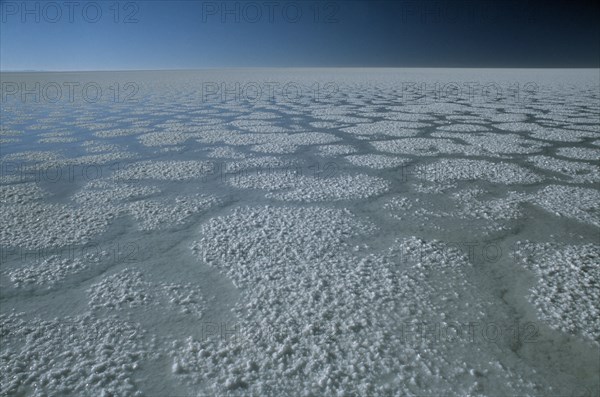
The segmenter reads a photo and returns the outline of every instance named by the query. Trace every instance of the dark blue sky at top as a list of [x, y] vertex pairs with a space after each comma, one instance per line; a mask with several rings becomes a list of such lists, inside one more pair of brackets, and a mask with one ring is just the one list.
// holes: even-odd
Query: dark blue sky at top
[[0, 66], [2, 70], [112, 70], [135, 69], [183, 69], [225, 67], [508, 67], [598, 67], [600, 63], [600, 7], [591, 1], [549, 2], [520, 0], [364, 1], [277, 1], [94, 1], [78, 0], [78, 7], [62, 1], [0, 1]]

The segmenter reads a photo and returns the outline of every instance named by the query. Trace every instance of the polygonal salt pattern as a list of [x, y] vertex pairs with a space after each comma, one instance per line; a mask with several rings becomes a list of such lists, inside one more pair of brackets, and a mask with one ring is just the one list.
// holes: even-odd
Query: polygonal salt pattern
[[133, 375], [150, 356], [149, 351], [142, 341], [144, 330], [134, 323], [111, 318], [100, 319], [90, 314], [51, 320], [25, 319], [23, 314], [2, 314], [0, 318], [2, 323], [3, 350], [0, 359], [2, 370], [0, 374], [0, 392], [4, 395], [17, 395], [27, 390], [27, 395], [38, 397], [53, 395], [107, 395], [134, 396], [139, 395], [139, 388], [133, 380]]
[[[300, 395], [449, 395], [591, 395], [599, 390], [597, 348], [600, 342], [597, 235], [600, 229], [598, 80], [596, 70], [348, 69], [297, 70], [257, 70], [142, 72], [138, 75], [143, 101], [128, 103], [3, 103], [0, 135], [0, 396]], [[205, 101], [201, 81], [300, 83], [303, 89], [335, 82], [335, 93], [289, 98]], [[440, 82], [536, 83], [536, 95], [500, 98], [439, 96], [430, 91], [407, 95], [401, 84], [414, 81], [431, 88]], [[519, 241], [513, 256], [505, 250], [495, 263], [479, 262], [458, 246], [476, 241], [502, 247]], [[514, 335], [513, 323], [534, 326], [532, 342]], [[138, 248], [136, 265], [131, 265], [122, 251], [133, 244]], [[504, 335], [493, 340], [480, 331], [496, 326]], [[436, 334], [437, 326], [449, 332], [462, 327], [462, 334]], [[77, 255], [61, 256], [62, 249]]]
[[104, 251], [100, 252], [91, 252], [79, 257], [64, 257], [61, 255], [51, 255], [44, 259], [31, 265], [14, 269], [7, 272], [10, 279], [16, 288], [26, 288], [32, 286], [46, 288], [51, 288], [70, 277], [93, 267], [101, 265], [103, 260], [110, 256], [109, 252]]
[[[244, 392], [285, 394], [295, 390], [305, 394], [359, 393], [369, 395], [392, 393], [410, 394], [425, 390], [429, 393], [437, 393], [463, 376], [472, 377], [473, 382], [461, 382], [457, 394], [473, 392], [478, 387], [486, 387], [487, 377], [511, 378], [511, 374], [493, 361], [485, 365], [485, 376], [476, 381], [476, 374], [468, 360], [457, 369], [448, 357], [454, 350], [424, 339], [403, 350], [400, 337], [399, 318], [407, 324], [427, 318], [443, 307], [451, 308], [469, 318], [468, 312], [478, 313], [479, 305], [470, 308], [466, 297], [475, 292], [464, 286], [453, 288], [464, 282], [462, 270], [469, 267], [460, 254], [437, 243], [429, 243], [416, 239], [398, 242], [385, 258], [374, 256], [355, 258], [342, 252], [347, 249], [347, 239], [354, 235], [374, 232], [371, 226], [361, 224], [350, 214], [343, 211], [313, 208], [266, 207], [241, 209], [226, 217], [212, 219], [199, 230], [200, 239], [192, 248], [202, 260], [220, 269], [232, 278], [245, 297], [236, 309], [245, 332], [239, 337], [223, 341], [199, 341], [191, 339], [179, 342], [180, 349], [173, 353], [173, 372], [208, 393]], [[418, 252], [420, 261], [402, 271], [392, 262], [399, 258], [399, 252]], [[523, 376], [502, 387], [513, 392], [531, 392], [533, 386]], [[464, 348], [482, 354], [477, 348], [464, 344]], [[378, 286], [368, 291], [361, 287], [366, 284]], [[239, 356], [234, 365], [229, 365], [232, 355]], [[392, 318], [383, 314], [389, 307]], [[422, 366], [428, 368], [426, 372], [416, 369]]]
[[114, 178], [116, 180], [128, 181], [131, 180], [145, 180], [152, 179], [156, 180], [183, 181], [193, 179], [199, 179], [208, 174], [212, 171], [213, 163], [206, 161], [165, 161], [159, 162], [146, 161], [137, 163], [130, 163], [125, 168], [115, 173]]
[[564, 332], [581, 335], [600, 344], [600, 310], [597, 303], [600, 299], [600, 285], [598, 281], [600, 277], [600, 246], [591, 244], [580, 246], [571, 245], [563, 246], [549, 243], [539, 244], [528, 242], [520, 242], [515, 252], [515, 256], [529, 269], [534, 272], [538, 279], [536, 285], [532, 288], [529, 298], [533, 305], [538, 309], [540, 316], [553, 327]]
[[205, 301], [199, 289], [190, 284], [154, 283], [146, 282], [143, 275], [139, 270], [126, 268], [120, 272], [107, 277], [91, 286], [87, 291], [89, 295], [89, 305], [94, 310], [108, 309], [113, 310], [149, 305], [171, 305], [173, 309], [179, 309], [182, 314], [190, 314], [200, 319], [205, 309]]
[[154, 200], [141, 200], [131, 203], [125, 205], [125, 209], [135, 220], [140, 230], [153, 230], [181, 225], [185, 224], [193, 215], [207, 210], [218, 203], [218, 200], [212, 196], [198, 194], [191, 197], [177, 197], [172, 201], [162, 200], [158, 201]]
[[407, 139], [402, 139], [383, 141], [375, 141], [370, 144], [377, 150], [384, 152], [396, 154], [434, 156], [442, 153], [445, 154], [454, 154], [463, 153], [468, 150], [468, 146], [462, 144], [456, 143], [452, 140], [448, 139], [416, 138], [405, 138]]
[[388, 190], [389, 184], [383, 179], [362, 174], [327, 177], [315, 177], [300, 175], [294, 172], [281, 172], [277, 171], [259, 175], [244, 175], [228, 179], [228, 183], [235, 187], [245, 189], [259, 189], [269, 191], [264, 197], [285, 201], [300, 201], [305, 202], [349, 200], [363, 199], [381, 194]]
[[600, 161], [600, 149], [586, 148], [562, 147], [557, 150], [558, 155], [574, 159], [583, 160], [591, 160], [596, 162]]
[[10, 204], [14, 205], [17, 204], [22, 204], [41, 199], [49, 194], [43, 190], [35, 182], [30, 182], [28, 183], [21, 183], [17, 184], [0, 186], [0, 200], [3, 205]]
[[396, 157], [394, 156], [371, 154], [366, 154], [364, 155], [352, 155], [343, 157], [348, 161], [356, 166], [377, 169], [395, 168], [407, 163], [409, 160], [405, 158]]
[[353, 146], [349, 145], [323, 145], [318, 147], [318, 151], [320, 155], [325, 156], [336, 156], [350, 154], [355, 153], [357, 150]]
[[588, 223], [600, 228], [600, 191], [593, 189], [573, 186], [555, 185], [550, 185], [530, 196], [529, 200], [547, 211], [556, 215], [571, 218], [584, 223]]
[[595, 183], [600, 182], [600, 166], [593, 165], [586, 163], [560, 159], [548, 156], [532, 156], [526, 159], [538, 168], [547, 170], [564, 175], [574, 182], [581, 183]]
[[26, 203], [3, 205], [0, 209], [0, 222], [3, 226], [0, 232], [0, 245], [7, 247], [25, 247], [31, 249], [38, 249], [48, 247], [58, 247], [76, 244], [84, 244], [90, 241], [94, 237], [106, 231], [110, 221], [116, 214], [103, 208], [93, 207], [76, 207], [59, 204], [31, 202]]
[[512, 185], [515, 184], [531, 184], [542, 181], [542, 177], [527, 169], [516, 164], [508, 162], [493, 162], [482, 160], [454, 159], [444, 159], [414, 170], [414, 176], [433, 182], [441, 182], [451, 180], [476, 181], [481, 180], [493, 183]]
[[393, 121], [380, 121], [366, 124], [363, 124], [353, 127], [342, 128], [341, 130], [347, 133], [357, 135], [382, 135], [400, 137], [411, 137], [418, 134], [417, 128], [427, 126], [425, 123]]
[[542, 151], [544, 147], [550, 146], [546, 143], [542, 143], [529, 139], [524, 138], [516, 134], [502, 133], [503, 134], [493, 133], [478, 133], [475, 131], [467, 133], [451, 133], [443, 132], [430, 134], [431, 136], [443, 138], [453, 138], [462, 140], [472, 146], [464, 153], [471, 153], [483, 156], [487, 155], [508, 154], [528, 154]]

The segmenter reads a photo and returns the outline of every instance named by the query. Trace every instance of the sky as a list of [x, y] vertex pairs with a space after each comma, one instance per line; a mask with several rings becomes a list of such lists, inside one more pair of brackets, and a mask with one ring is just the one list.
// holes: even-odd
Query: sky
[[287, 1], [269, 0], [247, 1], [57, 1], [0, 1], [0, 70], [110, 70], [272, 67], [600, 67], [600, 7], [595, 1], [461, 0], [314, 1], [308, 0]]

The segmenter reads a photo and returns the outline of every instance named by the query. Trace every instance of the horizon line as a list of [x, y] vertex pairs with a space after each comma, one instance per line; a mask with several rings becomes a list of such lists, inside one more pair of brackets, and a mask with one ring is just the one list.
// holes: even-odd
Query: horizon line
[[236, 70], [259, 69], [600, 69], [600, 65], [596, 66], [544, 67], [539, 66], [525, 67], [521, 67], [513, 66], [509, 67], [487, 66], [386, 66], [269, 66], [247, 67], [212, 67], [190, 68], [172, 68], [150, 69], [63, 69], [59, 70], [41, 69], [4, 69], [0, 68], [0, 73], [66, 73], [89, 72], [148, 72], [171, 71], [192, 71], [215, 70]]

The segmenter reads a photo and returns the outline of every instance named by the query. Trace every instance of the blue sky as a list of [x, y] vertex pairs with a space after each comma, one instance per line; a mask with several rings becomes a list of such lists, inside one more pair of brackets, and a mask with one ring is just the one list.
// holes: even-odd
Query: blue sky
[[542, 2], [505, 0], [391, 1], [276, 1], [84, 1], [74, 8], [68, 2], [22, 1], [0, 0], [0, 66], [2, 70], [112, 70], [135, 69], [183, 69], [225, 67], [316, 67], [343, 66], [408, 67], [598, 67], [600, 48], [598, 21], [599, 7], [593, 2], [570, 2], [546, 4]]

